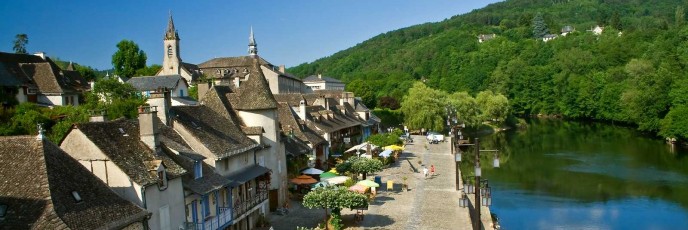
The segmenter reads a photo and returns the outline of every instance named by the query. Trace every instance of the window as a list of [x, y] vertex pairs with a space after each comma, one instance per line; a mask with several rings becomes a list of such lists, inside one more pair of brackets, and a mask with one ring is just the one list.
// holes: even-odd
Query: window
[[77, 191], [72, 191], [72, 195], [76, 203], [78, 203], [82, 201], [82, 199], [80, 195]]
[[8, 205], [2, 204], [0, 204], [0, 218], [4, 218], [6, 215], [8, 207]]
[[158, 185], [160, 190], [165, 190], [167, 187], [167, 180], [165, 168], [161, 165], [158, 169], [157, 173], [158, 177]]
[[210, 215], [210, 211], [209, 198], [208, 196], [203, 196], [202, 204], [204, 208], [204, 218]]
[[182, 97], [184, 97], [184, 90], [180, 90], [179, 92], [179, 96]]
[[195, 179], [198, 179], [202, 177], [202, 165], [201, 161], [195, 161], [194, 164], [194, 171]]
[[172, 46], [170, 45], [168, 45], [167, 49], [167, 53], [168, 57], [172, 57], [173, 52], [172, 50]]

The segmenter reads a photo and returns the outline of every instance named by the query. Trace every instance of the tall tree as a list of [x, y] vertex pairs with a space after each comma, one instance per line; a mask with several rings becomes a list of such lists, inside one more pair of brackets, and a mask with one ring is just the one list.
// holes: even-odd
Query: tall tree
[[405, 124], [409, 126], [410, 129], [419, 129], [424, 128], [434, 130], [442, 130], [444, 123], [445, 105], [444, 101], [445, 97], [444, 93], [438, 90], [433, 89], [420, 82], [416, 82], [410, 90], [408, 95], [404, 99], [401, 104], [401, 110], [405, 116]]
[[141, 50], [139, 48], [137, 44], [130, 40], [121, 40], [117, 45], [118, 50], [113, 54], [112, 59], [112, 63], [114, 67], [115, 73], [117, 75], [125, 77], [130, 77], [134, 76], [138, 70], [146, 67], [146, 54]]
[[26, 45], [29, 43], [28, 36], [27, 34], [17, 34], [15, 37], [15, 39], [13, 49], [16, 52], [14, 53], [23, 54], [27, 54]]
[[678, 27], [682, 26], [685, 22], [685, 14], [683, 6], [678, 6], [676, 7], [675, 16], [675, 23], [677, 27]]
[[537, 39], [542, 38], [547, 34], [548, 34], [548, 28], [541, 13], [537, 13], [533, 20], [532, 24], [533, 28], [533, 37]]
[[621, 20], [619, 14], [616, 12], [614, 12], [611, 17], [610, 21], [610, 25], [615, 29], [621, 31], [623, 28]]

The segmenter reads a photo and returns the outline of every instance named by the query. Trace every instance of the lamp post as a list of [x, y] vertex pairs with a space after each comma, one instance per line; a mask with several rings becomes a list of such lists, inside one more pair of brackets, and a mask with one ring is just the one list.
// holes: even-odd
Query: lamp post
[[[474, 193], [475, 197], [475, 202], [474, 207], [475, 213], [474, 217], [473, 224], [474, 229], [482, 229], [481, 214], [481, 206], [491, 206], [491, 188], [490, 188], [487, 180], [481, 180], [482, 172], [480, 164], [480, 152], [494, 152], [495, 159], [494, 157], [493, 165], [495, 168], [499, 167], [499, 163], [498, 150], [480, 150], [480, 146], [479, 139], [475, 138], [475, 144], [461, 144], [458, 146], [466, 146], [475, 145], [475, 163], [474, 167], [475, 171], [475, 178], [474, 185], [469, 185], [471, 184], [464, 185], [464, 190], [462, 194], [462, 199], [463, 199], [466, 194]], [[461, 153], [459, 149], [455, 156], [457, 164], [461, 159]], [[484, 181], [484, 186], [480, 186]], [[464, 202], [463, 200], [460, 200], [460, 202]], [[482, 195], [483, 199], [480, 199]]]

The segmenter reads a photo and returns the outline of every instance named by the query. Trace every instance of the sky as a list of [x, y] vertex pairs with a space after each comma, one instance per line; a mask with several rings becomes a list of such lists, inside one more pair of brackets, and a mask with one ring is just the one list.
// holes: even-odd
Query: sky
[[180, 37], [180, 54], [184, 62], [198, 64], [216, 57], [247, 56], [249, 30], [253, 28], [258, 47], [258, 54], [273, 64], [291, 67], [334, 54], [382, 33], [422, 23], [439, 21], [483, 7], [499, 0], [475, 0], [471, 1], [445, 0], [264, 0], [257, 1], [239, 0], [204, 0], [192, 1], [170, 0], [121, 0], [115, 1], [93, 0], [52, 1], [44, 0], [1, 0], [0, 8], [0, 52], [11, 52], [16, 34], [27, 34], [29, 39], [27, 49], [28, 53], [43, 52], [50, 56], [100, 69], [112, 69], [111, 58], [117, 49], [116, 44], [123, 39], [132, 40], [147, 54], [147, 65], [161, 64], [164, 53], [163, 38], [170, 12], [173, 16], [175, 25]]

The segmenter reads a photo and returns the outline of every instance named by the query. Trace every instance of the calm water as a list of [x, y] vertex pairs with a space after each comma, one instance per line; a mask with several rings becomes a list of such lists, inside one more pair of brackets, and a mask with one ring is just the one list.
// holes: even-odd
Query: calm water
[[[673, 150], [661, 140], [651, 139], [629, 128], [605, 124], [541, 120], [533, 120], [527, 129], [512, 131], [481, 137], [481, 149], [501, 149], [502, 167], [497, 169], [491, 167], [488, 160], [483, 160], [483, 174], [489, 181], [493, 194], [493, 205], [490, 209], [499, 216], [503, 229], [688, 229], [688, 153], [684, 150]], [[491, 159], [491, 155], [482, 159]], [[463, 167], [470, 163], [465, 161]]]

